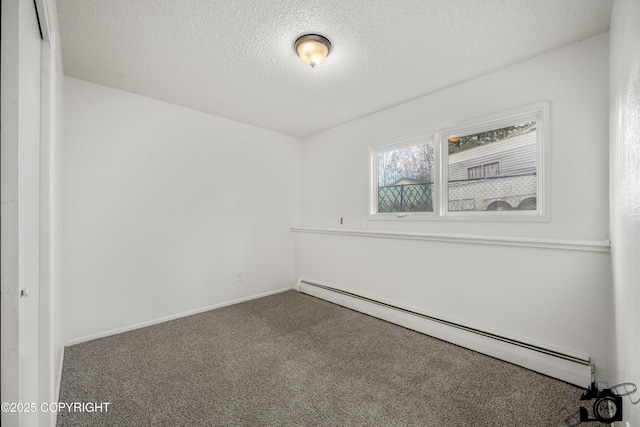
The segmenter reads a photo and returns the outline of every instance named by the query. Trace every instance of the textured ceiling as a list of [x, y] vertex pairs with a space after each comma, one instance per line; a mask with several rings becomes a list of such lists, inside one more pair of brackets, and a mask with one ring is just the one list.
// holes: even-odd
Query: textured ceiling
[[[65, 75], [139, 94], [291, 135], [303, 137], [441, 89], [485, 73], [608, 30], [612, 0], [269, 0], [57, 0]], [[300, 61], [292, 47], [294, 40], [303, 33], [320, 33], [331, 40], [333, 49], [326, 61], [313, 69]]]

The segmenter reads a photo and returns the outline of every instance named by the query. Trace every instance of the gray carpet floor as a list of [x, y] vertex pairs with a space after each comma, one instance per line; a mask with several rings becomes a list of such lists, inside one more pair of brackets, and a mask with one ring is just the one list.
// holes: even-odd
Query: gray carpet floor
[[528, 370], [291, 290], [267, 297], [68, 347], [65, 351], [60, 402], [109, 402], [108, 412], [59, 412], [57, 426], [456, 426], [568, 426], [565, 420], [578, 410], [582, 389]]

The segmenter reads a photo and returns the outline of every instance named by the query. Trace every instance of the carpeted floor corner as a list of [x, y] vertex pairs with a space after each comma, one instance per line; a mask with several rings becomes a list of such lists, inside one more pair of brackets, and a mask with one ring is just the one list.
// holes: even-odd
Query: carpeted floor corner
[[57, 426], [438, 426], [568, 426], [566, 420], [578, 411], [582, 389], [513, 365], [294, 291], [279, 294], [65, 348], [60, 402], [109, 402], [108, 410], [100, 412], [60, 411]]

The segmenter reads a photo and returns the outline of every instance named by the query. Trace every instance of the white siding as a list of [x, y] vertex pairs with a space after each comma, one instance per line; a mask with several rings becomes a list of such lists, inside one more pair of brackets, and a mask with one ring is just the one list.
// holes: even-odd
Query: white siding
[[500, 163], [500, 175], [520, 175], [536, 172], [536, 132], [529, 132], [529, 133], [509, 138], [503, 140], [450, 155], [449, 158], [449, 180], [461, 180], [468, 179], [468, 168], [496, 162]]

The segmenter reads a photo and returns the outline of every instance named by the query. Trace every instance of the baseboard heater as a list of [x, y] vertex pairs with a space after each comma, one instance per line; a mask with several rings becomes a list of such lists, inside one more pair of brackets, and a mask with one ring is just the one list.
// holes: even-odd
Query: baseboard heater
[[587, 389], [593, 380], [593, 365], [588, 357], [551, 349], [502, 336], [458, 323], [414, 311], [347, 291], [300, 279], [294, 287], [297, 291], [329, 301], [337, 304], [399, 325], [461, 346], [532, 370]]

